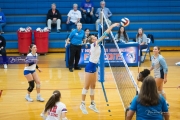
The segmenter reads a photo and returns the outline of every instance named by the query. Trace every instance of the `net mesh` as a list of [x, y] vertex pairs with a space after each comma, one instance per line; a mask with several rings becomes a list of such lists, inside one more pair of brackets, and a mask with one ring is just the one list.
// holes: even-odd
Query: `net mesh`
[[[132, 53], [130, 52], [133, 51], [133, 48], [129, 47], [130, 48], [119, 48], [118, 44], [117, 43], [114, 39], [114, 36], [111, 31], [111, 36], [109, 36], [113, 39], [109, 46], [108, 43], [104, 42], [103, 47], [104, 47], [105, 55], [106, 59], [105, 60], [106, 66], [110, 66], [108, 67], [110, 68], [114, 79], [119, 93], [121, 99], [124, 107], [124, 110], [126, 110], [129, 106], [132, 100], [135, 96], [139, 89], [133, 77], [125, 60], [125, 58], [129, 57], [129, 59], [134, 59], [132, 55], [128, 53]], [[104, 16], [103, 26], [102, 24], [101, 28], [102, 27], [103, 31], [106, 29], [103, 29], [103, 28], [107, 28], [109, 26], [107, 23]], [[135, 119], [135, 117], [132, 118]]]

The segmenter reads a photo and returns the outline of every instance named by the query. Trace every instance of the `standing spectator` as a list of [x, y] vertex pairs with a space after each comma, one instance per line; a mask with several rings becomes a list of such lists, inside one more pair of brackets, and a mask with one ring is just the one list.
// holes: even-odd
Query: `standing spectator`
[[[77, 70], [81, 70], [81, 69], [78, 65], [80, 58], [82, 43], [83, 39], [85, 43], [85, 33], [83, 29], [82, 31], [82, 25], [81, 23], [77, 23], [77, 29], [73, 30], [70, 34], [66, 42], [65, 48], [68, 45], [66, 44], [70, 44], [70, 52], [69, 67], [69, 71], [72, 72], [73, 72], [73, 63], [74, 65], [74, 69]], [[74, 58], [75, 60], [75, 65], [74, 62]]]
[[3, 34], [4, 33], [2, 28], [6, 25], [6, 18], [4, 14], [1, 10], [1, 7], [0, 9], [0, 34]]
[[158, 94], [157, 89], [156, 83], [153, 77], [151, 76], [147, 76], [144, 80], [142, 84], [140, 94], [134, 97], [134, 99], [132, 101], [129, 109], [130, 109], [127, 114], [126, 120], [132, 120], [132, 118], [135, 112], [136, 112], [136, 120], [169, 120], [169, 116], [168, 107], [167, 107], [165, 99], [160, 95]]
[[50, 33], [51, 31], [51, 25], [53, 24], [57, 24], [57, 31], [59, 34], [61, 27], [61, 16], [60, 12], [56, 9], [56, 5], [54, 2], [52, 5], [51, 3], [51, 8], [48, 12], [47, 17], [47, 23], [49, 31]]
[[68, 16], [66, 24], [67, 24], [67, 30], [69, 31], [74, 28], [75, 28], [78, 22], [80, 22], [81, 17], [81, 13], [78, 9], [78, 5], [77, 4], [73, 4], [73, 10], [70, 10], [67, 16]]
[[142, 49], [146, 49], [147, 47], [147, 37], [145, 33], [144, 35], [144, 32], [142, 28], [140, 28], [139, 27], [138, 32], [136, 36], [136, 43], [137, 41], [140, 45], [140, 49], [141, 63], [144, 59], [144, 57], [142, 55]]
[[1, 54], [3, 59], [4, 69], [7, 69], [7, 65], [8, 63], [6, 55], [6, 41], [4, 37], [0, 35], [0, 54]]
[[112, 14], [110, 10], [108, 9], [110, 8], [106, 8], [105, 5], [105, 1], [102, 1], [100, 2], [101, 8], [98, 8], [95, 15], [97, 16], [95, 17], [99, 17], [98, 18], [96, 22], [96, 31], [98, 31], [98, 25], [100, 22], [100, 15], [102, 9], [103, 11], [103, 12], [106, 18], [109, 25], [111, 25], [111, 21], [109, 19], [110, 16], [112, 16]]
[[124, 27], [122, 26], [121, 26], [118, 31], [116, 35], [115, 34], [115, 39], [119, 42], [123, 43], [127, 43], [129, 40], [128, 34], [126, 32]]
[[93, 0], [84, 0], [86, 1], [82, 1], [81, 6], [80, 10], [81, 8], [81, 10], [83, 21], [88, 24], [89, 23], [93, 23], [94, 21], [94, 13], [93, 15], [94, 9], [94, 5], [92, 1]]

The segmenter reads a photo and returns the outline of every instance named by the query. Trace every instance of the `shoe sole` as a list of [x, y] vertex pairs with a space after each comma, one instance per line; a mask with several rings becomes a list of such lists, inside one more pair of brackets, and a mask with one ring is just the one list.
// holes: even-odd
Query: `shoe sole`
[[90, 109], [97, 113], [99, 113], [99, 111], [96, 111], [89, 106]]
[[32, 102], [34, 101], [29, 101], [29, 100], [25, 98], [28, 102]]
[[37, 99], [37, 101], [42, 102], [44, 102], [44, 100], [42, 101]]
[[[88, 112], [86, 113], [84, 113], [82, 109], [81, 110], [81, 106], [80, 109], [84, 115], [85, 114], [88, 114]], [[86, 111], [87, 111], [87, 110], [86, 109]]]

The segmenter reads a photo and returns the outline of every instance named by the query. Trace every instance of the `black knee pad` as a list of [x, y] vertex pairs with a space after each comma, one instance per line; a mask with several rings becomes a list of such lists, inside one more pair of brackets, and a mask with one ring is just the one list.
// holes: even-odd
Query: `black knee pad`
[[34, 86], [34, 80], [30, 81], [29, 82], [29, 88], [27, 90], [30, 92], [32, 92], [34, 88], [35, 84]]

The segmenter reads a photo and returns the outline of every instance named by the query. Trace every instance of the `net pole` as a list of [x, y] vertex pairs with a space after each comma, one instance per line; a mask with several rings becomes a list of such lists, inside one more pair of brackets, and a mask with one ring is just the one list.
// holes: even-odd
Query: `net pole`
[[[101, 84], [105, 99], [106, 102], [108, 102], [108, 101], [105, 89], [104, 84], [104, 80], [105, 82], [104, 77], [104, 50], [102, 45], [100, 45], [101, 49], [100, 59], [98, 63], [98, 80]], [[101, 24], [98, 25], [98, 37], [99, 39], [102, 35], [103, 27], [103, 21], [102, 19]], [[100, 17], [102, 17], [101, 15]]]

